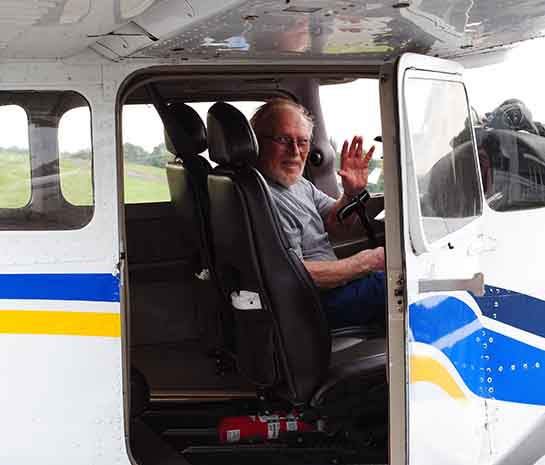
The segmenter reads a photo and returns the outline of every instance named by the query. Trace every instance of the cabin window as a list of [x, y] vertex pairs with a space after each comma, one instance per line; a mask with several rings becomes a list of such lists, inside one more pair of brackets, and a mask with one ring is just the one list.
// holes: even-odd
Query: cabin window
[[[169, 191], [165, 168], [167, 163], [174, 160], [175, 156], [168, 151], [165, 141], [164, 126], [153, 105], [137, 104], [128, 104], [123, 107], [122, 119], [123, 129], [124, 189], [125, 203], [132, 204], [170, 202], [171, 198]], [[228, 102], [235, 106], [249, 118], [253, 113], [263, 102], [247, 101]], [[215, 102], [193, 102], [187, 104], [193, 107], [205, 123], [208, 110]], [[210, 161], [206, 150], [201, 155]]]
[[[337, 171], [340, 167], [340, 154], [344, 140], [350, 141], [354, 135], [362, 135], [364, 139], [364, 146], [367, 150], [374, 144], [375, 151], [370, 163], [369, 175], [367, 188], [370, 193], [384, 193], [384, 184], [382, 152], [382, 143], [373, 139], [381, 135], [381, 120], [379, 90], [379, 83], [377, 79], [357, 79], [350, 82], [339, 84], [320, 85], [320, 101], [328, 139], [335, 153]], [[337, 175], [338, 187], [342, 191], [341, 179]]]
[[406, 119], [410, 136], [410, 145], [416, 178], [423, 233], [426, 241], [430, 244], [462, 227], [481, 214], [482, 210], [481, 195], [475, 154], [470, 128], [470, 118], [465, 89], [463, 83], [416, 77], [405, 78]]
[[[66, 112], [61, 118], [59, 124], [59, 141], [60, 175], [61, 191], [64, 199], [74, 205], [92, 206], [93, 202], [91, 131], [82, 131], [81, 128], [91, 128], [91, 116], [89, 107], [80, 107]], [[79, 137], [75, 140], [71, 135], [79, 132]]]
[[53, 230], [76, 229], [83, 227], [91, 220], [94, 210], [92, 171], [91, 122], [89, 105], [81, 95], [70, 91], [1, 91], [0, 96], [0, 121], [2, 125], [0, 136], [0, 159], [3, 167], [0, 177], [0, 230]]
[[28, 136], [28, 119], [25, 111], [20, 105], [2, 105], [0, 109], [0, 126], [2, 130], [0, 134], [0, 185], [2, 191], [0, 197], [0, 209], [21, 209], [29, 203], [31, 194], [31, 179], [30, 156]]

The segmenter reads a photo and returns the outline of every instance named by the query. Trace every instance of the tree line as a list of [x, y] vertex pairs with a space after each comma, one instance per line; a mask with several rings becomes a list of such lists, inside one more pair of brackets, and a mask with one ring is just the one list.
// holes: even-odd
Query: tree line
[[[172, 160], [173, 155], [167, 151], [164, 143], [157, 145], [150, 153], [140, 146], [129, 143], [123, 143], [123, 153], [125, 161], [132, 163], [163, 168], [168, 161]], [[88, 148], [73, 152], [69, 152], [65, 151], [61, 152], [61, 157], [75, 159], [90, 160], [91, 156], [91, 152]], [[10, 147], [0, 147], [0, 153], [5, 153], [28, 156], [29, 152], [29, 148], [24, 148], [14, 146]]]
[[155, 146], [150, 153], [140, 146], [129, 143], [123, 143], [124, 161], [163, 168], [167, 162], [172, 160], [174, 156], [166, 150], [166, 147], [164, 143]]

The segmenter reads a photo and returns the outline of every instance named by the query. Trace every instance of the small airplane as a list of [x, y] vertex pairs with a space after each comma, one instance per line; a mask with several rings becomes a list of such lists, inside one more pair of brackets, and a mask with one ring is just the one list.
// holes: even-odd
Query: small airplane
[[[542, 228], [545, 218], [545, 144], [537, 95], [531, 101], [517, 93], [529, 90], [534, 75], [519, 69], [516, 83], [505, 83], [497, 70], [488, 81], [479, 77], [504, 65], [527, 44], [540, 44], [545, 22], [544, 1], [311, 0], [1, 0], [0, 5], [0, 255], [0, 334], [3, 410], [1, 464], [56, 464], [339, 463], [532, 465], [545, 463], [545, 288], [542, 276]], [[308, 108], [316, 124], [304, 177], [333, 198], [341, 195], [337, 177], [338, 143], [358, 130], [377, 146], [367, 195], [343, 213], [362, 219], [333, 244], [338, 258], [378, 245], [386, 247], [387, 284], [385, 327], [360, 327], [329, 331], [316, 300], [316, 289], [294, 259], [274, 221], [274, 206], [251, 166], [224, 163], [244, 144], [248, 118], [259, 105], [277, 96], [293, 100]], [[486, 108], [474, 106], [485, 97], [497, 102]]]

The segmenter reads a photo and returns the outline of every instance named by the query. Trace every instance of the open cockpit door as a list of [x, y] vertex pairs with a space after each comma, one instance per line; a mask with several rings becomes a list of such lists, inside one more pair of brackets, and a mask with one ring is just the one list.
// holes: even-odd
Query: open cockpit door
[[[407, 53], [398, 59], [395, 66], [383, 68], [381, 84], [384, 141], [386, 181], [387, 242], [389, 282], [390, 394], [391, 464], [477, 463], [487, 445], [484, 424], [484, 391], [489, 389], [483, 359], [486, 355], [486, 335], [482, 335], [478, 317], [480, 310], [473, 297], [484, 292], [484, 280], [480, 262], [483, 198], [477, 154], [468, 98], [462, 77], [463, 68], [456, 63]], [[475, 361], [465, 351], [469, 334], [474, 344], [483, 345]]]

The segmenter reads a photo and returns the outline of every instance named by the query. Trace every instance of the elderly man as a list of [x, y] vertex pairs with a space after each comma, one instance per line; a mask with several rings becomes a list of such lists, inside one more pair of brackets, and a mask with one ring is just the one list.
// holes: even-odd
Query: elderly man
[[362, 324], [374, 319], [384, 317], [385, 303], [384, 265], [384, 251], [382, 247], [370, 250], [365, 250], [345, 259], [336, 259], [328, 234], [335, 234], [342, 226], [336, 221], [336, 212], [367, 186], [368, 167], [374, 148], [363, 155], [362, 137], [355, 136], [350, 145], [345, 140], [341, 154], [341, 170], [337, 173], [341, 176], [344, 192], [340, 199], [335, 200], [317, 189], [308, 181], [301, 176], [309, 151], [313, 127], [313, 120], [303, 107], [289, 100], [276, 99], [260, 107], [252, 117], [251, 122], [259, 142], [260, 152], [257, 167], [267, 180], [279, 211], [282, 224], [290, 243], [301, 259], [320, 291], [323, 305], [332, 328]]

